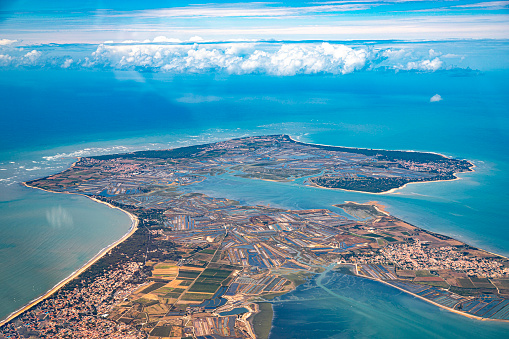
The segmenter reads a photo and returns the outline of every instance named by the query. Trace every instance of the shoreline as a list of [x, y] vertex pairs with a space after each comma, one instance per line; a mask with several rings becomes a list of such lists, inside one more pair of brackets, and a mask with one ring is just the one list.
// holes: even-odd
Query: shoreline
[[[385, 206], [380, 203], [376, 201], [370, 201], [365, 203], [361, 203], [352, 201], [346, 201], [343, 203], [348, 204], [352, 204], [362, 206], [372, 206], [379, 212], [387, 216], [390, 216], [390, 213], [389, 213], [385, 210], [386, 206]], [[338, 206], [332, 205], [336, 207]]]
[[[458, 178], [457, 174], [464, 173], [475, 172], [476, 165], [469, 160], [465, 160], [471, 165], [468, 172], [454, 172], [453, 175], [455, 178], [451, 179], [439, 180], [419, 181], [406, 183], [402, 186], [390, 189], [390, 190], [382, 192], [371, 192], [352, 190], [338, 188], [324, 187], [316, 184], [312, 182], [307, 184], [307, 186], [319, 188], [324, 189], [339, 190], [358, 193], [369, 194], [381, 195], [394, 193], [396, 191], [404, 188], [410, 184], [415, 184], [437, 182], [442, 182], [453, 181], [463, 179], [459, 177]], [[443, 157], [447, 159], [452, 159], [452, 158], [441, 153], [428, 151], [402, 150], [394, 150], [367, 148], [363, 148], [343, 146], [331, 145], [315, 143], [310, 143], [296, 140], [289, 135], [287, 136], [294, 142], [308, 145], [313, 146], [313, 145], [330, 147], [345, 148], [355, 150], [364, 150], [387, 151], [393, 151], [415, 153], [426, 153], [438, 155]]]
[[[298, 143], [305, 144], [313, 146], [314, 145], [331, 147], [344, 148], [355, 150], [364, 150], [385, 151], [395, 151], [399, 152], [420, 153], [426, 153], [438, 155], [448, 159], [452, 158], [441, 153], [430, 151], [426, 151], [404, 150], [394, 150], [370, 148], [365, 148], [346, 146], [331, 145], [325, 144], [314, 143], [310, 143], [296, 140], [289, 135], [287, 136], [293, 141]], [[471, 162], [467, 160], [465, 161], [469, 162], [474, 167], [476, 166]]]
[[[52, 193], [71, 194], [83, 196], [88, 198], [98, 203], [104, 204], [113, 209], [117, 209], [128, 215], [131, 220], [131, 224], [129, 230], [119, 239], [102, 249], [93, 257], [82, 266], [73, 272], [55, 285], [49, 290], [40, 296], [8, 315], [6, 319], [0, 320], [0, 327], [4, 325], [35, 306], [60, 290], [61, 288], [84, 272], [110, 251], [130, 237], [138, 228], [139, 219], [133, 214], [116, 206], [114, 206], [108, 203], [86, 195], [77, 193], [59, 192], [52, 191], [41, 188], [28, 185], [26, 182], [20, 183], [27, 188], [40, 189], [40, 190]], [[74, 166], [75, 162], [70, 166]]]
[[366, 279], [379, 282], [397, 289], [408, 294], [418, 298], [424, 301], [432, 304], [438, 307], [446, 310], [450, 312], [455, 313], [462, 316], [480, 321], [491, 321], [496, 322], [509, 323], [509, 320], [497, 319], [486, 318], [477, 316], [464, 312], [445, 306], [411, 292], [404, 289], [400, 287], [383, 280], [370, 277], [359, 274], [356, 268], [357, 273], [356, 276]]
[[[448, 235], [428, 230], [425, 228], [417, 226], [407, 221], [397, 217], [393, 215], [386, 211], [386, 206], [377, 201], [370, 201], [363, 203], [356, 202], [352, 201], [344, 201], [345, 204], [351, 203], [351, 204], [368, 206], [372, 206], [379, 212], [392, 217], [398, 220], [408, 224], [412, 226], [425, 231], [430, 232], [436, 233], [448, 236]], [[484, 248], [475, 247], [478, 250], [480, 250], [495, 256], [503, 258], [509, 260], [507, 256], [490, 251], [483, 249]], [[465, 242], [457, 239], [451, 236], [449, 237], [457, 241], [459, 241], [469, 246], [474, 247]], [[335, 204], [331, 206], [337, 207]]]
[[[397, 191], [404, 188], [408, 185], [413, 184], [420, 184], [438, 182], [447, 182], [459, 180], [463, 178], [455, 176], [456, 174], [465, 173], [470, 173], [468, 172], [455, 172], [454, 174], [455, 178], [451, 179], [437, 180], [422, 181], [410, 182], [406, 183], [402, 186], [390, 189], [390, 190], [382, 192], [372, 192], [352, 190], [347, 189], [339, 188], [326, 187], [318, 185], [312, 182], [306, 184], [305, 186], [307, 186], [321, 189], [338, 190], [349, 192], [367, 194], [376, 195], [380, 195], [393, 194]], [[476, 166], [473, 165], [470, 172], [476, 172], [472, 168]]]

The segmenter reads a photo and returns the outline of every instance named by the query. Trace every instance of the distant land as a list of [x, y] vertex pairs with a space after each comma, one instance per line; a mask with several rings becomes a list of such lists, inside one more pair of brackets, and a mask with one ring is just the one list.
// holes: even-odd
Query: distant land
[[271, 300], [294, 289], [312, 276], [333, 270], [374, 280], [387, 284], [455, 313], [483, 320], [509, 321], [509, 259], [480, 249], [449, 237], [422, 229], [390, 215], [376, 201], [365, 204], [350, 202], [335, 205], [352, 217], [348, 217], [327, 209], [291, 210], [259, 205], [243, 205], [236, 201], [181, 189], [205, 181], [212, 176], [228, 174], [255, 180], [285, 181], [324, 188], [352, 190], [368, 193], [383, 193], [413, 183], [456, 179], [456, 173], [472, 171], [473, 163], [433, 153], [363, 149], [308, 144], [295, 141], [285, 134], [234, 139], [216, 143], [165, 150], [137, 152], [81, 158], [67, 170], [44, 178], [27, 182], [27, 186], [54, 192], [80, 194], [121, 209], [133, 217], [132, 232], [104, 255], [89, 263], [81, 273], [59, 288], [5, 321], [0, 329], [0, 337], [19, 336], [48, 339], [56, 334], [75, 337], [142, 338], [195, 337], [266, 338], [270, 332], [272, 313]]

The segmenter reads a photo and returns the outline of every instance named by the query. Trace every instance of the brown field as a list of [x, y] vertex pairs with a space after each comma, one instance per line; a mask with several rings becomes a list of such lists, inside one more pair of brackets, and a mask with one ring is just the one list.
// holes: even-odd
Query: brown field
[[398, 276], [405, 277], [414, 277], [416, 276], [415, 271], [409, 270], [398, 270], [397, 273]]
[[191, 271], [200, 271], [200, 272], [204, 270], [204, 268], [196, 267], [186, 266], [182, 266], [181, 265], [180, 270]]
[[439, 277], [416, 277], [414, 280], [414, 282], [444, 282], [444, 279], [443, 279]]
[[152, 274], [153, 277], [164, 278], [175, 278], [178, 274], [178, 270], [179, 270], [178, 266], [173, 265], [165, 263], [162, 263], [155, 265]]
[[469, 278], [457, 278], [458, 281], [461, 286], [461, 287], [466, 288], [475, 288], [474, 284], [473, 284]]

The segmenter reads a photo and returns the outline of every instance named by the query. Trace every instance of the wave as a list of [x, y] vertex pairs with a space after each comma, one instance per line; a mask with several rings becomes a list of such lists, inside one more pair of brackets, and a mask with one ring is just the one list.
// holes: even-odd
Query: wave
[[115, 152], [116, 153], [128, 152], [132, 150], [132, 148], [125, 146], [113, 146], [111, 147], [103, 147], [105, 148], [98, 147], [86, 148], [72, 152], [68, 153], [59, 153], [55, 155], [49, 156], [43, 156], [43, 159], [50, 161], [58, 160], [66, 158], [73, 158], [111, 153]]

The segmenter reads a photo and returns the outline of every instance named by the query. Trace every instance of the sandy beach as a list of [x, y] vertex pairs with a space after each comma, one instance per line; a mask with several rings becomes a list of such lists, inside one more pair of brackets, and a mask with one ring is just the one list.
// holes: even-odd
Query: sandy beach
[[73, 194], [84, 196], [96, 202], [107, 205], [108, 207], [119, 210], [127, 214], [131, 220], [131, 225], [127, 233], [125, 234], [118, 240], [103, 249], [98, 253], [84, 265], [57, 284], [47, 292], [39, 297], [33, 300], [18, 310], [12, 313], [5, 319], [0, 322], [0, 327], [36, 305], [52, 295], [69, 282], [78, 276], [100, 259], [112, 249], [127, 239], [137, 230], [138, 222], [138, 218], [131, 213], [108, 203], [83, 194], [51, 191], [29, 185], [25, 182], [21, 183], [26, 187], [39, 189], [50, 193]]
[[386, 281], [362, 275], [358, 273], [358, 269], [356, 268], [358, 276], [364, 278], [379, 282], [395, 288], [420, 299], [424, 301], [432, 304], [441, 308], [449, 311], [469, 318], [474, 319], [481, 321], [488, 321], [505, 322], [509, 322], [509, 320], [495, 319], [485, 318], [472, 315], [446, 306], [442, 305], [418, 295], [397, 286], [393, 285]]

